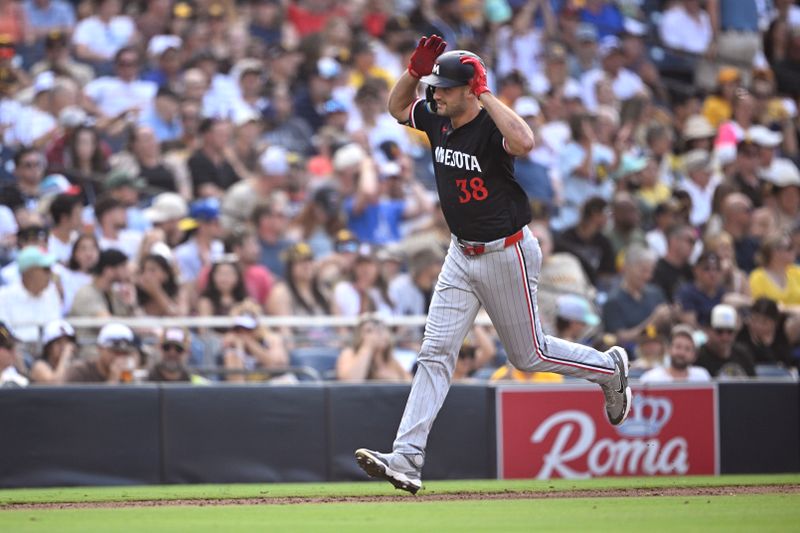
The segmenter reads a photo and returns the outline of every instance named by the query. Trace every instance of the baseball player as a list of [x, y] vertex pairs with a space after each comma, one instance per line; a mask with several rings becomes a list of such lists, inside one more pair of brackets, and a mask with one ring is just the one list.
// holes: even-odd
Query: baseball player
[[[614, 347], [604, 352], [543, 334], [538, 315], [536, 293], [542, 257], [539, 245], [526, 226], [532, 217], [526, 195], [515, 179], [513, 157], [527, 154], [534, 146], [533, 133], [524, 120], [496, 98], [488, 89], [485, 65], [477, 55], [460, 49], [444, 53], [447, 44], [437, 36], [421, 38], [405, 72], [390, 92], [388, 111], [400, 122], [425, 132], [430, 140], [440, 205], [453, 236], [431, 302], [416, 373], [391, 453], [382, 453], [362, 448], [354, 452], [359, 466], [370, 476], [386, 479], [396, 487], [414, 494], [421, 488], [421, 473], [428, 434], [449, 389], [458, 351], [481, 306], [486, 309], [514, 366], [523, 371], [544, 371], [580, 377], [599, 384], [604, 392], [606, 412], [611, 425], [623, 423], [631, 407], [631, 390], [628, 385], [628, 356], [623, 348]], [[416, 98], [419, 81], [427, 85], [426, 98]]]

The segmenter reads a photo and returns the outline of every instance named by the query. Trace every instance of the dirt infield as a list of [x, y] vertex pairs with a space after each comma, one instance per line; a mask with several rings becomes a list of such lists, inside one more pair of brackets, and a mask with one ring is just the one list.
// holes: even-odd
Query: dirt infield
[[182, 499], [136, 500], [93, 502], [0, 504], [0, 510], [75, 509], [184, 506], [278, 505], [384, 502], [403, 502], [410, 503], [440, 501], [488, 500], [581, 498], [644, 497], [669, 496], [678, 497], [703, 496], [727, 496], [761, 494], [800, 494], [800, 484], [773, 484], [771, 485], [742, 485], [695, 487], [633, 488], [623, 489], [591, 489], [536, 491], [472, 492], [455, 492], [437, 493], [433, 491], [423, 492], [415, 496], [400, 493], [392, 495], [378, 496], [291, 497], [272, 497], [215, 499]]

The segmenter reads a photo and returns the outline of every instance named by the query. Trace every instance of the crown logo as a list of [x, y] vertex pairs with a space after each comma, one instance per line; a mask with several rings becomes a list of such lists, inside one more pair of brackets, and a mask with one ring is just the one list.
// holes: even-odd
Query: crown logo
[[664, 398], [636, 395], [634, 398], [629, 417], [624, 423], [615, 429], [621, 435], [627, 437], [649, 437], [658, 435], [662, 429], [670, 419], [672, 414], [672, 403], [668, 398]]

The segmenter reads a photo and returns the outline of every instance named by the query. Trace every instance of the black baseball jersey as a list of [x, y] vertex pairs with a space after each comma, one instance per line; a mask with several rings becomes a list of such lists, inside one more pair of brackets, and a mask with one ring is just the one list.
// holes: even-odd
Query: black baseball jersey
[[430, 112], [424, 99], [418, 99], [412, 104], [408, 124], [426, 133], [430, 141], [438, 193], [443, 213], [451, 232], [459, 238], [470, 241], [487, 242], [511, 235], [531, 221], [531, 211], [527, 196], [515, 179], [513, 156], [506, 151], [503, 136], [486, 110], [482, 109], [475, 119], [454, 130], [449, 118], [440, 116]]

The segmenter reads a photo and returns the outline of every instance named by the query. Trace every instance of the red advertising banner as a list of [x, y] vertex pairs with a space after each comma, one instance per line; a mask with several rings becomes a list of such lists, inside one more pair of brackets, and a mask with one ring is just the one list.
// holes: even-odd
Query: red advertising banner
[[498, 477], [503, 478], [570, 478], [574, 479], [609, 476], [710, 475], [719, 473], [717, 398], [715, 384], [633, 387], [634, 398], [631, 412], [624, 424], [615, 428], [607, 421], [602, 392], [596, 387], [502, 387], [497, 390]]

